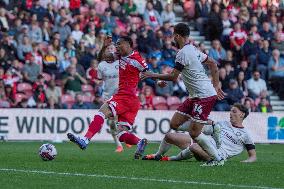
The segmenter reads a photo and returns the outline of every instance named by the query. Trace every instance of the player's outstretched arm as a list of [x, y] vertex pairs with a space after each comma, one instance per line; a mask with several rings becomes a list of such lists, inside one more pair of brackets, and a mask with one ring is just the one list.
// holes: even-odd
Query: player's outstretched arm
[[256, 150], [255, 149], [252, 149], [247, 151], [248, 153], [248, 157], [249, 155], [248, 159], [245, 160], [243, 161], [240, 162], [247, 163], [251, 163], [256, 161], [257, 159], [256, 154]]
[[180, 71], [176, 69], [173, 69], [171, 73], [165, 74], [159, 74], [147, 71], [148, 72], [141, 72], [140, 78], [142, 79], [140, 80], [148, 79], [146, 78], [158, 79], [168, 81], [176, 81], [180, 73]]

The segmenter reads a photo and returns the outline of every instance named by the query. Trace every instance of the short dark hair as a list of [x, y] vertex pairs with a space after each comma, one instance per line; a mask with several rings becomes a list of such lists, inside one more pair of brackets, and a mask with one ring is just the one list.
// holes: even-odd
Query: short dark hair
[[239, 109], [239, 110], [245, 114], [243, 119], [244, 119], [249, 115], [249, 111], [247, 107], [244, 105], [239, 103], [235, 103], [234, 105], [233, 103], [233, 107], [235, 107]]
[[121, 40], [128, 42], [131, 48], [133, 47], [133, 43], [132, 39], [128, 36], [121, 36], [120, 39]]
[[183, 23], [179, 23], [175, 25], [174, 28], [174, 33], [181, 35], [183, 37], [188, 37], [190, 34], [190, 29], [188, 25]]

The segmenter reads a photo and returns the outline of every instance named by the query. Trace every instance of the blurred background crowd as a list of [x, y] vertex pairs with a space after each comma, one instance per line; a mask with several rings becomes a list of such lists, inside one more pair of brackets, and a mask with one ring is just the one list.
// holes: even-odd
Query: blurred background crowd
[[[278, 0], [150, 0], [16, 0], [0, 0], [0, 107], [23, 108], [58, 108], [91, 109], [99, 108], [103, 101], [102, 96], [104, 88], [102, 81], [97, 78], [97, 69], [101, 60], [98, 56], [106, 38], [111, 36], [114, 43], [121, 36], [126, 35], [130, 36], [134, 43], [134, 47], [143, 55], [152, 71], [158, 73], [168, 73], [174, 66], [174, 61], [177, 50], [173, 41], [172, 34], [177, 15], [174, 8], [178, 6], [183, 8], [182, 20], [190, 25], [208, 40], [213, 42], [208, 50], [203, 43], [191, 42], [218, 62], [220, 74], [220, 84], [226, 95], [225, 99], [217, 102], [214, 109], [218, 111], [228, 111], [231, 105], [237, 102], [244, 103], [251, 111], [266, 112], [272, 112], [268, 90], [272, 90], [284, 99], [284, 0]], [[137, 92], [141, 101], [141, 109], [175, 109], [188, 95], [181, 77], [175, 82], [169, 82], [165, 88], [160, 88], [151, 80], [142, 81]]]

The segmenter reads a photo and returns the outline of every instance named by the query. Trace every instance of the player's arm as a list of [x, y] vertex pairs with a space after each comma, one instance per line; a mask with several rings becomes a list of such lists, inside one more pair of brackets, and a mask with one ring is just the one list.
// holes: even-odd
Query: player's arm
[[171, 73], [165, 74], [159, 74], [148, 71], [144, 72], [141, 73], [140, 78], [143, 80], [149, 78], [151, 78], [155, 80], [158, 79], [166, 81], [176, 81], [180, 73], [180, 71], [175, 68], [174, 68]]
[[256, 161], [257, 160], [255, 146], [254, 144], [246, 144], [245, 146], [247, 150], [248, 155], [248, 159], [242, 161], [240, 162], [247, 163], [251, 163]]
[[204, 64], [207, 65], [211, 73], [212, 77], [212, 82], [215, 89], [217, 93], [218, 99], [220, 100], [224, 98], [224, 93], [220, 87], [219, 82], [219, 73], [216, 61], [213, 59], [209, 57], [208, 57], [206, 61], [205, 60]]

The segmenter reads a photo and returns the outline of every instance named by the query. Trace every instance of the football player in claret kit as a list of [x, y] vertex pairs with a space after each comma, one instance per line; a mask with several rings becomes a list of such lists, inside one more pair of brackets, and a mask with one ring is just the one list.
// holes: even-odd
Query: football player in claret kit
[[130, 132], [134, 123], [137, 113], [140, 107], [140, 102], [136, 94], [137, 90], [137, 86], [140, 78], [139, 77], [140, 73], [146, 71], [148, 67], [145, 61], [138, 52], [133, 50], [133, 43], [131, 37], [120, 37], [116, 44], [117, 53], [119, 56], [119, 85], [117, 93], [111, 97], [108, 101], [103, 104], [95, 116], [90, 124], [87, 132], [84, 137], [78, 137], [69, 132], [67, 135], [70, 141], [78, 145], [82, 149], [86, 149], [91, 139], [96, 133], [100, 131], [102, 127], [105, 120], [106, 119], [117, 116], [118, 117], [117, 128], [117, 136], [119, 141], [132, 145], [138, 145], [134, 157], [135, 159], [139, 159], [143, 155], [145, 148], [147, 144], [147, 139], [143, 138], [143, 139], [138, 138], [137, 136]]
[[[215, 61], [199, 50], [194, 45], [189, 42], [190, 29], [186, 24], [180, 23], [174, 26], [174, 39], [180, 49], [176, 55], [175, 66], [171, 73], [167, 74], [158, 74], [150, 72], [143, 72], [141, 75], [141, 79], [150, 78], [164, 80], [171, 80], [176, 81], [180, 73], [181, 73], [183, 81], [189, 93], [189, 97], [176, 111], [171, 120], [170, 125], [172, 129], [176, 129], [190, 118], [192, 119], [190, 130], [189, 132], [192, 138], [209, 154], [213, 157], [213, 161], [208, 161], [208, 166], [213, 165], [224, 165], [224, 160], [220, 156], [215, 146], [211, 144], [207, 136], [201, 132], [202, 129], [205, 123], [207, 123], [208, 117], [218, 97], [220, 99], [224, 99], [224, 94], [219, 85], [219, 74], [217, 65]], [[207, 75], [204, 66], [208, 66], [213, 79], [211, 80]]]

